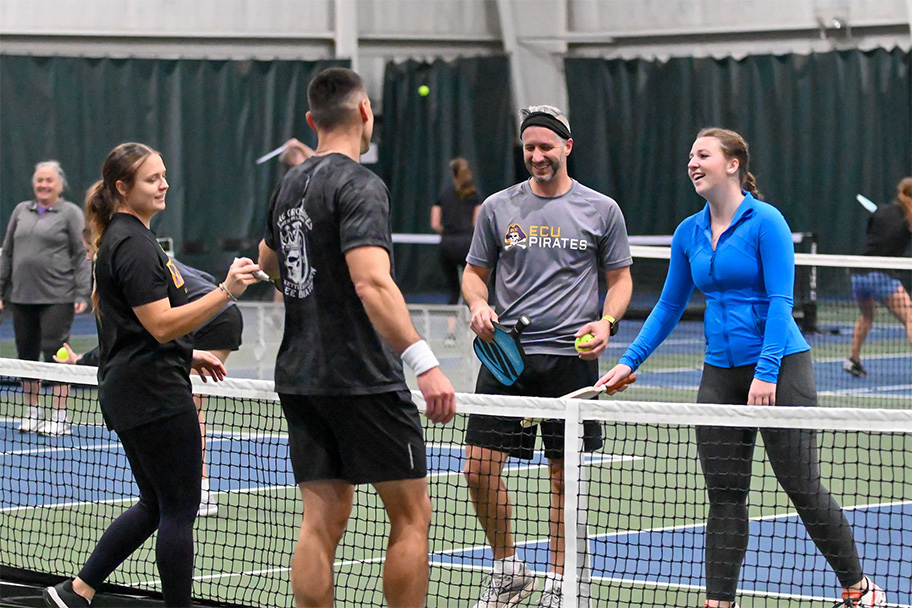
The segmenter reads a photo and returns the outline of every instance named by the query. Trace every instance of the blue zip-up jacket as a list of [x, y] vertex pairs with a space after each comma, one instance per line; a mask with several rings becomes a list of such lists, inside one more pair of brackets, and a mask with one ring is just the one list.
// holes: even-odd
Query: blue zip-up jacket
[[637, 337], [619, 361], [636, 370], [670, 333], [679, 320], [696, 285], [706, 296], [704, 331], [706, 341], [705, 362], [715, 366], [727, 368], [756, 364], [755, 377], [768, 382], [776, 383], [782, 356], [810, 350], [792, 315], [794, 280], [794, 246], [789, 226], [778, 209], [746, 193], [729, 226], [720, 237], [715, 252], [711, 245], [711, 218], [708, 204], [698, 213], [685, 219], [675, 231], [672, 242], [670, 266], [661, 297]]

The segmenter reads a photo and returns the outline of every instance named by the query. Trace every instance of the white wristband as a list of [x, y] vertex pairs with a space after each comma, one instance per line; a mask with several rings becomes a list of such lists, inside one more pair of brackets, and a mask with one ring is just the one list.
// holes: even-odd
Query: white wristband
[[407, 348], [401, 355], [403, 362], [407, 365], [419, 376], [432, 368], [439, 366], [439, 362], [425, 340], [419, 340]]

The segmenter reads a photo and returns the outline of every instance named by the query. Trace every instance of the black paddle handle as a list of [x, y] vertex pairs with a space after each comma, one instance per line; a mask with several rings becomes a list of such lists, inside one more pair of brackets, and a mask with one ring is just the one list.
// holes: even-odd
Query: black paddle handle
[[514, 338], [518, 338], [522, 333], [531, 323], [531, 321], [529, 317], [525, 315], [521, 315], [514, 326], [510, 331], [510, 336]]

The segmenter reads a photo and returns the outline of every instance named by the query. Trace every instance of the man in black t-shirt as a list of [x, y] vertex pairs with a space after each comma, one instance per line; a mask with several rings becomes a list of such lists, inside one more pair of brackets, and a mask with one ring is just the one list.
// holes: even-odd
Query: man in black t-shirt
[[441, 371], [431, 350], [414, 329], [404, 300], [391, 275], [390, 203], [388, 189], [378, 177], [357, 162], [368, 147], [374, 116], [360, 76], [348, 69], [331, 68], [320, 73], [308, 86], [308, 122], [318, 135], [316, 155], [290, 170], [273, 194], [259, 258], [261, 268], [280, 283], [285, 302], [285, 333], [276, 360], [275, 385], [288, 423], [291, 463], [304, 503], [301, 531], [292, 564], [292, 586], [297, 605], [331, 605], [333, 600], [332, 559], [347, 522], [352, 503], [354, 484], [371, 483], [379, 492], [391, 521], [390, 539], [384, 569], [384, 593], [390, 605], [423, 606], [427, 590], [429, 505], [426, 483], [426, 456], [421, 424], [403, 375], [402, 361], [414, 370], [427, 405], [426, 416], [434, 422], [448, 422], [455, 413], [454, 388]]

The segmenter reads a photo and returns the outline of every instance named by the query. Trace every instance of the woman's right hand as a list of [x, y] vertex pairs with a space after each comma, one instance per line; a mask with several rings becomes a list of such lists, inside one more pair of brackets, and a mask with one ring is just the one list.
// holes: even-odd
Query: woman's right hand
[[632, 372], [632, 368], [624, 364], [617, 364], [597, 381], [595, 386], [606, 386], [606, 394], [610, 395], [625, 390], [628, 385], [624, 384], [618, 388], [614, 389], [611, 388], [624, 381]]
[[252, 284], [256, 283], [260, 280], [255, 274], [260, 270], [258, 265], [248, 258], [244, 257], [235, 259], [229, 269], [228, 274], [224, 282], [225, 287], [233, 296], [237, 297], [244, 293], [247, 287]]
[[64, 359], [58, 357], [57, 354], [52, 355], [53, 360], [60, 363], [75, 365], [79, 359], [81, 355], [77, 355], [69, 345], [68, 343], [64, 343], [58, 353], [64, 349], [68, 356]]

